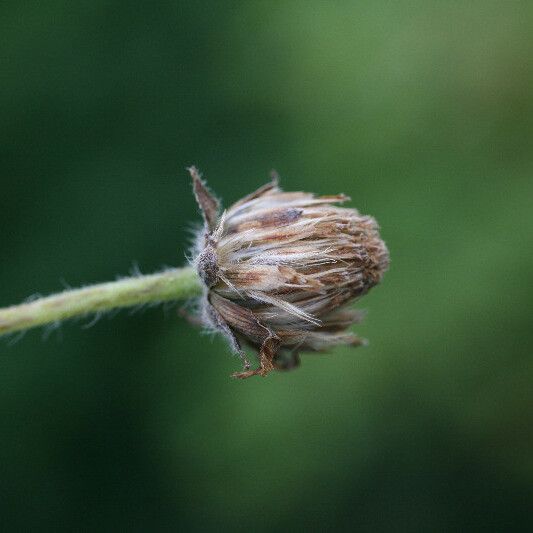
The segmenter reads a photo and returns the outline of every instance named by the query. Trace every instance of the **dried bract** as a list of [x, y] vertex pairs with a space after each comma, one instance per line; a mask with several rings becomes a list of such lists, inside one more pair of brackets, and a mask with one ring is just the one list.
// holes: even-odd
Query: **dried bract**
[[[284, 192], [278, 187], [277, 178], [239, 201], [220, 215], [218, 202], [209, 191], [195, 168], [190, 167], [194, 192], [204, 218], [204, 229], [197, 237], [194, 264], [205, 286], [202, 309], [203, 324], [226, 334], [234, 351], [243, 358], [244, 370], [233, 375], [242, 379], [256, 374], [264, 376], [274, 369], [287, 369], [298, 365], [300, 351], [324, 351], [336, 345], [361, 345], [363, 341], [347, 329], [361, 320], [361, 313], [347, 306], [379, 282], [389, 263], [388, 251], [378, 232], [378, 225], [372, 217], [360, 215], [356, 210], [335, 205], [350, 200], [345, 195], [319, 196], [302, 192]], [[242, 341], [258, 350], [259, 368], [251, 369], [241, 345]]]

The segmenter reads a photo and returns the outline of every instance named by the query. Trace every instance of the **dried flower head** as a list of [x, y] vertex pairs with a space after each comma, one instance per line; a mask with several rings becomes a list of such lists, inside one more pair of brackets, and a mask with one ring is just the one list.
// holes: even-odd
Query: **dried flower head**
[[[243, 360], [244, 370], [233, 375], [242, 379], [254, 375], [267, 375], [271, 370], [291, 368], [299, 364], [299, 351], [321, 352], [337, 345], [361, 345], [363, 341], [348, 330], [349, 326], [360, 321], [361, 313], [346, 306], [379, 282], [388, 266], [389, 259], [388, 250], [379, 235], [377, 223], [372, 217], [360, 215], [356, 210], [335, 206], [350, 199], [346, 195], [320, 196], [302, 192], [283, 192], [278, 186], [277, 178], [234, 204], [220, 215], [218, 202], [208, 189], [195, 168], [190, 167], [194, 191], [204, 219], [204, 228], [197, 238], [194, 264], [205, 286], [202, 309], [202, 320], [204, 324], [225, 334], [234, 350]], [[259, 368], [251, 370], [240, 342], [245, 342], [258, 350]]]

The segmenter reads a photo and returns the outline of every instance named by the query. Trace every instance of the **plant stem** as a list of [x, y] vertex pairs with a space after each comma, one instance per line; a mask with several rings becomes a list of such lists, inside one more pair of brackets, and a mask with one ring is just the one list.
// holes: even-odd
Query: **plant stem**
[[176, 300], [181, 300], [196, 296], [201, 293], [201, 286], [196, 272], [190, 267], [171, 269], [155, 274], [133, 277], [111, 282], [93, 285], [79, 289], [70, 290], [22, 304], [0, 309], [0, 335], [11, 333], [68, 319], [93, 313], [108, 311], [113, 309]]

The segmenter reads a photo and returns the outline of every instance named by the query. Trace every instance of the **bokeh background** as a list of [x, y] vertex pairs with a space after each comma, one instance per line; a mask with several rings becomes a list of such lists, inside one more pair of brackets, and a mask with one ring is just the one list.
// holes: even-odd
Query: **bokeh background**
[[327, 2], [323, 1], [169, 2], [3, 1], [0, 8], [0, 305], [128, 273], [136, 263], [143, 273], [184, 262], [190, 224], [199, 219], [184, 166], [197, 164], [226, 204], [264, 183], [271, 168], [278, 169], [285, 189], [348, 193], [361, 211], [378, 217], [393, 260], [385, 282], [358, 304], [369, 313], [357, 332], [371, 340], [368, 348], [304, 357], [300, 370], [236, 383], [228, 375], [241, 367], [221, 339], [204, 336], [179, 319], [175, 308], [121, 314], [88, 327], [89, 319], [0, 341], [0, 518], [3, 530], [167, 531], [290, 531], [294, 530], [423, 531], [527, 531], [533, 499], [532, 220], [533, 178], [532, 123], [532, 3], [511, 1]]

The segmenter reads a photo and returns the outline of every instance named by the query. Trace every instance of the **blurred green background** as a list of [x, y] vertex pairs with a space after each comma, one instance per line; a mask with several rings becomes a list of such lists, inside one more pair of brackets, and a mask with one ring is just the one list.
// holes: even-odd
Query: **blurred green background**
[[199, 221], [184, 166], [197, 164], [227, 205], [266, 181], [271, 167], [280, 172], [284, 189], [351, 194], [354, 206], [378, 219], [393, 259], [384, 283], [358, 304], [369, 314], [357, 331], [371, 340], [368, 348], [305, 356], [300, 370], [236, 383], [228, 375], [241, 367], [220, 338], [210, 339], [184, 323], [173, 309], [118, 314], [87, 329], [88, 320], [65, 324], [53, 332], [32, 331], [22, 339], [0, 339], [0, 520], [3, 530], [226, 531], [356, 530], [361, 531], [527, 530], [533, 494], [532, 228], [533, 4], [513, 1], [336, 2], [314, 1], [182, 2], [68, 1], [3, 1], [0, 8], [0, 307], [43, 293], [126, 275], [136, 262], [143, 273], [184, 262], [191, 222]]

